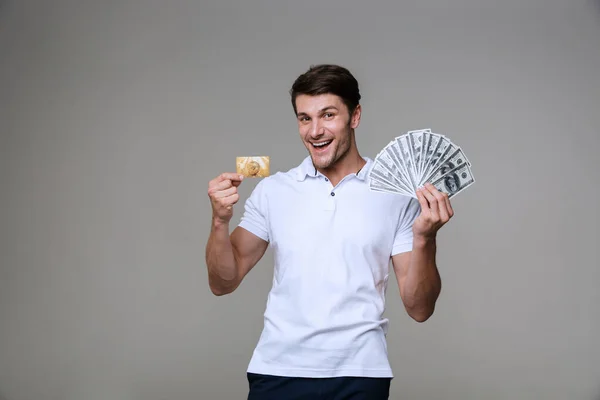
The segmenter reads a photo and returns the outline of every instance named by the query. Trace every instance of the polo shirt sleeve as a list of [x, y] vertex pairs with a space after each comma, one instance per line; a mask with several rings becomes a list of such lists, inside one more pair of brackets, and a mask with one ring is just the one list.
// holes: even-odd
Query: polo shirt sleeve
[[392, 256], [394, 255], [412, 250], [413, 238], [412, 226], [415, 220], [420, 214], [420, 205], [417, 199], [410, 198], [400, 213], [392, 250]]
[[264, 240], [269, 242], [268, 219], [267, 197], [265, 189], [266, 179], [262, 179], [255, 187], [245, 202], [244, 207], [244, 211], [238, 226], [243, 228], [254, 234]]

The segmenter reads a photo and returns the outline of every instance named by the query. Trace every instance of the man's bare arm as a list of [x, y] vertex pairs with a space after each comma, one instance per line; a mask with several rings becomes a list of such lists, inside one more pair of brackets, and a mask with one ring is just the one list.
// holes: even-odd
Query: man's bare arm
[[425, 322], [434, 312], [436, 303], [441, 291], [442, 284], [436, 262], [436, 238], [438, 230], [443, 226], [453, 217], [454, 213], [448, 194], [442, 193], [430, 183], [426, 183], [424, 187], [417, 190], [416, 194], [422, 211], [413, 224], [413, 246], [412, 251], [392, 256], [392, 260], [403, 303], [409, 315], [418, 322]]
[[412, 251], [392, 256], [392, 262], [399, 288], [401, 298], [405, 308], [409, 316], [418, 322], [424, 322], [434, 313], [435, 305], [441, 290], [441, 280], [438, 271], [435, 258], [436, 248], [435, 239], [429, 240], [424, 240], [420, 238], [415, 238]]
[[268, 242], [240, 227], [236, 227], [233, 232], [229, 235], [229, 224], [213, 220], [210, 234], [206, 248], [206, 261], [208, 269], [209, 286], [214, 295], [220, 296], [231, 293], [239, 286], [246, 275], [258, 262], [262, 258], [268, 246]]
[[229, 230], [229, 222], [233, 214], [233, 206], [240, 200], [237, 188], [243, 180], [243, 176], [233, 173], [223, 173], [209, 182], [208, 193], [213, 211], [210, 234], [206, 247], [206, 261], [208, 270], [209, 284], [211, 291], [216, 295], [224, 295], [232, 292], [238, 287], [245, 276], [261, 258], [267, 249], [268, 242], [238, 226], [230, 235]]

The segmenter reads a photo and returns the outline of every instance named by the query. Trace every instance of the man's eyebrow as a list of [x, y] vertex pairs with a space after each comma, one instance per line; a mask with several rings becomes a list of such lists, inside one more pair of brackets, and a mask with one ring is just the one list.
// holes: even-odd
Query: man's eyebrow
[[332, 109], [338, 110], [337, 107], [336, 107], [332, 105], [331, 105], [329, 106], [328, 106], [320, 110], [320, 112], [323, 112], [327, 110]]
[[[338, 110], [337, 107], [333, 106], [334, 105], [329, 105], [319, 110], [319, 113], [321, 113], [331, 109]], [[298, 117], [303, 116], [307, 116], [309, 115], [305, 112], [299, 112], [298, 115]]]

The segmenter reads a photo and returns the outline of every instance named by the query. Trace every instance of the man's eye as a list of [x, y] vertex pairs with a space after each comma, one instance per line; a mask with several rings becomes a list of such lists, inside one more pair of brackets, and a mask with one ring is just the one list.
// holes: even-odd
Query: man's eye
[[326, 113], [323, 115], [327, 118], [329, 118], [333, 117], [333, 114], [332, 113]]

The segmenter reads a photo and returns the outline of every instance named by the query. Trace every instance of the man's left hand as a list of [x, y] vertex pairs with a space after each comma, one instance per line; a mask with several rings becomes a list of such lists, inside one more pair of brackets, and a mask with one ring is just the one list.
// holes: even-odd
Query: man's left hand
[[415, 237], [421, 237], [426, 239], [430, 239], [435, 237], [439, 229], [451, 219], [454, 213], [447, 193], [440, 192], [437, 188], [430, 183], [426, 183], [424, 187], [415, 191], [421, 207], [421, 212], [413, 224], [413, 233]]

